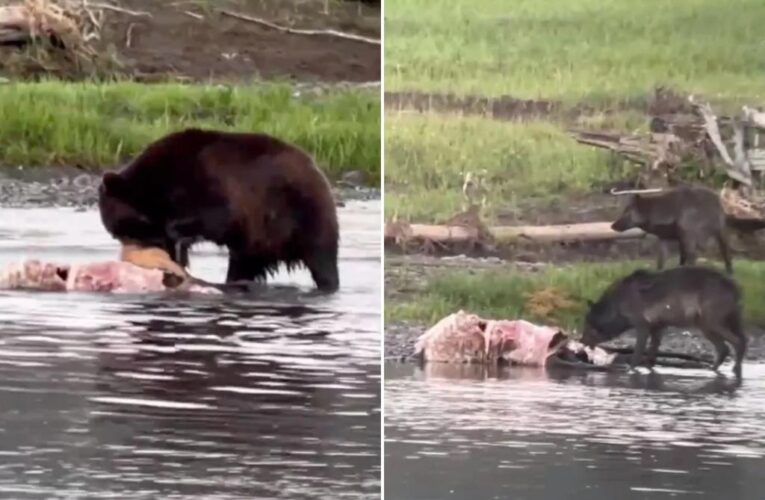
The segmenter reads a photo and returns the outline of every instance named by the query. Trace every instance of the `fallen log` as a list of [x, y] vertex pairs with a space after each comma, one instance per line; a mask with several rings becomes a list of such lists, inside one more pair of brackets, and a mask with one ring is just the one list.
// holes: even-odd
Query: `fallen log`
[[28, 16], [27, 11], [22, 5], [7, 5], [5, 6], [0, 6], [0, 26], [10, 29], [23, 29], [28, 27]]
[[[541, 243], [554, 243], [570, 241], [586, 241], [632, 239], [644, 237], [645, 233], [638, 229], [634, 229], [620, 233], [611, 229], [611, 222], [593, 222], [589, 223], [540, 226], [499, 226], [488, 229], [497, 243], [536, 242]], [[477, 228], [458, 226], [394, 223], [388, 222], [385, 228], [385, 240], [394, 240], [423, 239], [435, 242], [451, 243], [475, 241], [480, 237]]]
[[16, 44], [27, 41], [30, 36], [28, 22], [26, 18], [26, 12], [23, 7], [15, 5], [13, 6], [0, 6], [0, 45], [5, 44]]
[[26, 43], [29, 39], [29, 35], [21, 30], [8, 28], [0, 27], [0, 45], [14, 45]]

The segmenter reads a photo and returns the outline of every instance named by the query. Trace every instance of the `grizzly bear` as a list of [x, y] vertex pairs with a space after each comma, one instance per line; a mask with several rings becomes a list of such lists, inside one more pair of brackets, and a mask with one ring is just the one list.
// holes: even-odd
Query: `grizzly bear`
[[124, 244], [163, 248], [183, 267], [188, 266], [188, 248], [198, 241], [209, 241], [228, 248], [229, 258], [226, 282], [265, 280], [283, 263], [289, 271], [301, 264], [308, 268], [318, 290], [333, 292], [339, 288], [337, 261], [338, 256], [339, 232], [335, 201], [328, 180], [309, 155], [297, 147], [266, 134], [227, 132], [192, 128], [169, 134], [146, 147], [143, 152], [118, 172], [105, 172], [99, 190], [99, 210], [103, 225], [112, 236]]

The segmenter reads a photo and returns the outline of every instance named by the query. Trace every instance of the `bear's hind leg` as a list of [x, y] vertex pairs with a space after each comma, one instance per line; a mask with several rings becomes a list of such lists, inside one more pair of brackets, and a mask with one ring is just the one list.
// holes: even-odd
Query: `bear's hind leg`
[[304, 256], [302, 260], [310, 272], [313, 280], [319, 290], [326, 292], [334, 292], [338, 290], [339, 286], [339, 276], [337, 262], [337, 249], [316, 250]]

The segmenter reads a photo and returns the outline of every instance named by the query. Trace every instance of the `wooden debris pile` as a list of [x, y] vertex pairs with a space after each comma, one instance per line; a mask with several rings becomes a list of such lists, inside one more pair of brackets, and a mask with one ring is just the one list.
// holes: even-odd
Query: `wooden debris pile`
[[93, 7], [85, 0], [23, 0], [23, 2], [0, 6], [0, 44], [20, 46], [38, 41], [47, 41], [56, 46], [87, 55], [94, 54], [89, 45], [91, 41], [98, 39], [103, 19], [103, 9]]
[[724, 186], [720, 192], [720, 198], [725, 212], [740, 219], [761, 219], [765, 218], [765, 197], [759, 192], [750, 192], [748, 197], [743, 196], [740, 190], [733, 189], [728, 186]]
[[94, 2], [90, 0], [18, 0], [6, 1], [0, 0], [0, 70], [8, 70], [13, 74], [51, 73], [61, 76], [85, 72], [92, 73], [96, 67], [116, 64], [113, 56], [93, 46], [100, 40], [106, 10], [125, 12], [125, 10], [111, 4]]
[[649, 133], [641, 135], [577, 130], [570, 131], [574, 138], [580, 143], [612, 151], [629, 161], [644, 166], [650, 175], [644, 177], [651, 179], [661, 179], [664, 184], [677, 173], [684, 174], [677, 171], [693, 167], [697, 178], [717, 173], [723, 174], [738, 187], [748, 194], [755, 185], [762, 181], [765, 162], [765, 112], [744, 106], [740, 115], [731, 117], [717, 116], [708, 103], [700, 102], [692, 96], [686, 98], [686, 106], [676, 106], [669, 110], [657, 110], [652, 114]]

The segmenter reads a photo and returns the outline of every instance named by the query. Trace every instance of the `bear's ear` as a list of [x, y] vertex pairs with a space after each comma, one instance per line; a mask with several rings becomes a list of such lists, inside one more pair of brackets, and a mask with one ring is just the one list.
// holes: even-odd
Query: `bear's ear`
[[125, 180], [118, 174], [114, 172], [105, 172], [102, 177], [102, 189], [105, 194], [124, 199], [129, 197], [130, 190]]

